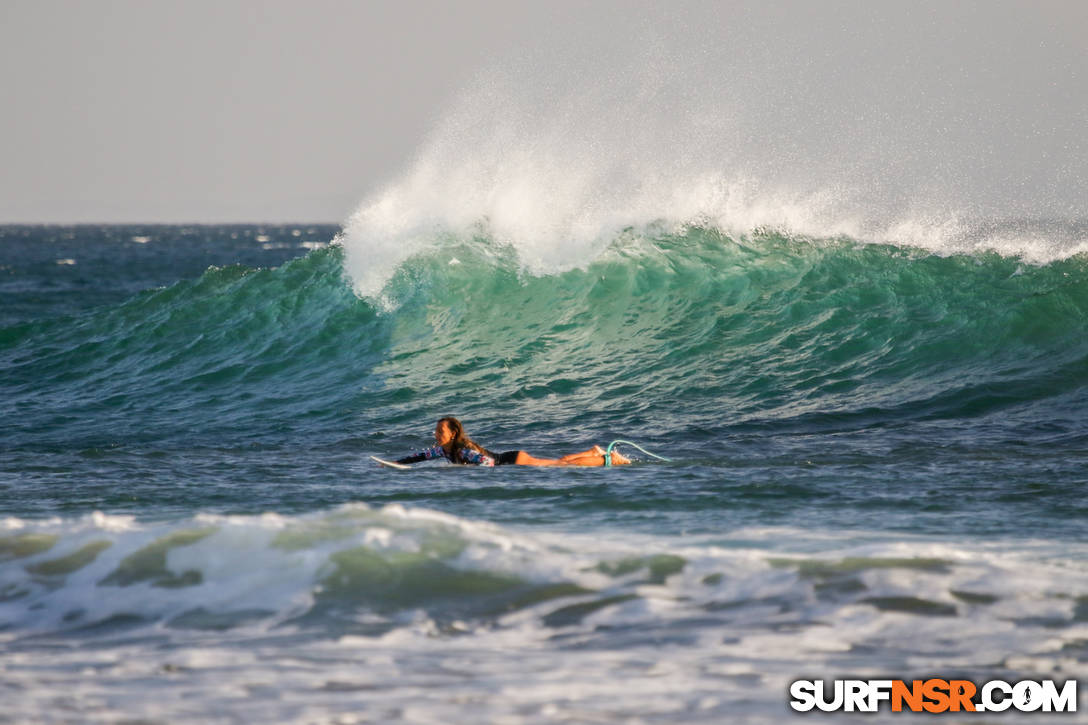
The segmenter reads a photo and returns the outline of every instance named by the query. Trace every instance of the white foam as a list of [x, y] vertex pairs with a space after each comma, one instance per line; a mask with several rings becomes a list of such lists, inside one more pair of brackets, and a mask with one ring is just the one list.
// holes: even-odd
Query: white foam
[[[1088, 251], [1088, 239], [1002, 232], [979, 236], [979, 215], [969, 192], [958, 199], [932, 191], [908, 193], [903, 189], [919, 187], [909, 179], [896, 179], [877, 158], [868, 170], [842, 159], [815, 161], [821, 150], [810, 149], [813, 159], [795, 158], [799, 152], [752, 140], [739, 129], [747, 109], [705, 99], [675, 99], [669, 78], [635, 72], [606, 80], [569, 78], [543, 89], [502, 73], [483, 74], [446, 113], [404, 173], [364, 200], [344, 225], [345, 268], [358, 294], [376, 298], [397, 267], [412, 255], [482, 234], [515, 250], [522, 265], [532, 274], [547, 274], [583, 266], [599, 255], [625, 229], [643, 230], [655, 225], [676, 229], [692, 224], [713, 226], [732, 236], [767, 228], [797, 236], [819, 239], [847, 236], [861, 241], [907, 245], [940, 254], [991, 251], [1041, 264]], [[911, 151], [883, 148], [889, 158]]]
[[[581, 719], [625, 720], [657, 713], [667, 718], [714, 722], [726, 713], [760, 723], [777, 722], [786, 683], [804, 673], [870, 672], [875, 676], [987, 671], [996, 663], [1020, 673], [1060, 671], [1067, 676], [1088, 675], [1088, 668], [1063, 648], [1088, 636], [1088, 625], [1071, 619], [1077, 598], [1088, 589], [1088, 546], [1039, 540], [989, 541], [757, 526], [704, 537], [650, 536], [626, 532], [554, 532], [510, 529], [415, 507], [350, 505], [306, 515], [200, 516], [178, 522], [150, 523], [100, 515], [48, 522], [2, 522], [10, 530], [60, 536], [51, 550], [0, 564], [0, 587], [30, 587], [30, 594], [0, 604], [0, 677], [24, 693], [8, 716], [31, 722], [52, 711], [59, 696], [109, 719], [140, 717], [170, 720], [194, 718], [191, 691], [201, 691], [200, 712], [230, 711], [242, 719], [293, 722], [330, 719], [328, 689], [347, 707], [365, 702], [366, 712], [414, 710], [408, 721], [444, 721], [470, 712], [480, 721], [519, 720], [531, 712]], [[421, 607], [387, 613], [362, 609], [351, 615], [357, 625], [386, 627], [382, 636], [308, 633], [286, 623], [311, 609], [338, 553], [361, 547], [379, 554], [425, 553], [452, 568], [520, 578], [528, 584], [570, 583], [564, 595], [484, 617]], [[167, 572], [200, 572], [196, 586], [160, 589], [147, 580], [121, 587], [100, 584], [125, 558], [170, 535], [207, 530], [211, 534], [167, 551]], [[118, 639], [83, 645], [66, 628], [132, 612], [152, 619], [144, 631], [170, 646]], [[197, 610], [215, 615], [263, 609], [269, 615], [217, 632], [163, 627], [171, 618]], [[64, 576], [38, 581], [26, 568], [67, 556], [101, 540], [112, 542], [93, 563]], [[654, 580], [648, 568], [656, 554], [682, 558], [683, 567]], [[22, 651], [20, 641], [29, 633], [43, 634], [67, 646]], [[940, 617], [910, 610], [911, 602], [945, 608]], [[85, 613], [77, 622], [65, 623], [64, 615], [79, 608]], [[818, 585], [848, 581], [841, 593]]]
[[93, 526], [108, 532], [118, 532], [131, 531], [138, 528], [136, 524], [134, 516], [124, 515], [108, 515], [98, 511], [94, 511], [90, 516], [90, 524]]

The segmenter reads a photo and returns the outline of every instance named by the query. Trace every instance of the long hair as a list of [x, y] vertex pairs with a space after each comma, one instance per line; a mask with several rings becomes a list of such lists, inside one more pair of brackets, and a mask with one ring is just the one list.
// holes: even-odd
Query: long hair
[[447, 416], [439, 419], [438, 423], [446, 423], [453, 437], [446, 452], [450, 461], [456, 463], [463, 463], [461, 456], [461, 451], [467, 448], [485, 455], [492, 455], [491, 453], [468, 437], [461, 422], [456, 417]]

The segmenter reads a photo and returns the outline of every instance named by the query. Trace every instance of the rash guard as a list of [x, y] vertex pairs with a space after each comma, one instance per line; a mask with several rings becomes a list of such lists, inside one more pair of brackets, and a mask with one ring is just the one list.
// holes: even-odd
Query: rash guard
[[495, 459], [491, 456], [466, 447], [460, 449], [452, 459], [441, 446], [434, 446], [417, 453], [397, 460], [396, 462], [402, 464], [408, 464], [445, 457], [453, 463], [487, 466], [495, 466]]

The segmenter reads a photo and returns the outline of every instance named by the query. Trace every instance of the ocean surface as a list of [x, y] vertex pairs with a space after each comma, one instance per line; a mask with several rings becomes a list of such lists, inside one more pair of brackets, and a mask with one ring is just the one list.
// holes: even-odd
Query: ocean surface
[[[460, 227], [420, 225], [373, 245], [359, 217], [344, 226], [0, 226], [0, 723], [629, 723], [930, 722], [907, 715], [796, 715], [787, 706], [791, 680], [844, 678], [1088, 679], [1088, 225], [1044, 220], [983, 223], [931, 244], [698, 223], [624, 222], [555, 258], [484, 219]], [[404, 472], [377, 467], [368, 456], [398, 457], [430, 445], [435, 420], [454, 414], [485, 447], [553, 457], [623, 438], [673, 460], [663, 463], [620, 444], [636, 464], [611, 468], [478, 468], [426, 463]], [[1032, 717], [1008, 713], [985, 722], [1026, 722]], [[1083, 711], [1056, 720], [1087, 722]]]

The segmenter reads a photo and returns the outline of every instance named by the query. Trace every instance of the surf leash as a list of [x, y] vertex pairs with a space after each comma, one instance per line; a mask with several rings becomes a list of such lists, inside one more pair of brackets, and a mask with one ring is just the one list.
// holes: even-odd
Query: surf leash
[[604, 465], [608, 467], [612, 466], [612, 449], [618, 444], [625, 444], [633, 447], [645, 454], [662, 461], [668, 462], [672, 462], [671, 459], [655, 454], [649, 451], [635, 443], [626, 440], [618, 439], [609, 444], [604, 455]]

